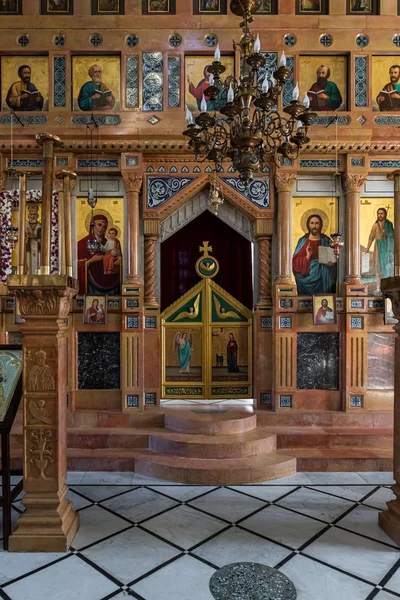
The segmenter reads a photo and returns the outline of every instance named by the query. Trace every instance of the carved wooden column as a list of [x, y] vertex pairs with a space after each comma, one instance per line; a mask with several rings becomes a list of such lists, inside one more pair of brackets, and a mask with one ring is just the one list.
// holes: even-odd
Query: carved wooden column
[[[400, 546], [400, 277], [396, 276], [391, 278], [382, 279], [381, 283], [382, 291], [385, 297], [389, 297], [392, 301], [393, 312], [399, 322], [393, 327], [397, 334], [395, 342], [395, 357], [394, 412], [394, 472], [393, 477], [396, 483], [392, 486], [392, 490], [395, 495], [395, 499], [387, 503], [387, 509], [383, 512], [379, 514], [379, 523], [383, 530]], [[397, 262], [395, 262], [395, 269], [400, 267], [400, 257], [397, 253]]]
[[349, 173], [343, 174], [343, 185], [346, 197], [345, 228], [345, 251], [346, 261], [345, 284], [352, 286], [360, 286], [361, 282], [360, 243], [360, 191], [367, 178], [367, 173]]
[[141, 259], [140, 244], [140, 235], [139, 226], [140, 222], [139, 209], [139, 196], [143, 181], [143, 177], [141, 173], [127, 171], [122, 173], [123, 180], [127, 195], [127, 230], [128, 248], [127, 283], [138, 286], [143, 284], [140, 272]]
[[394, 273], [395, 276], [400, 276], [400, 170], [397, 170], [388, 175], [388, 179], [393, 180], [394, 182], [394, 266], [395, 264]]
[[144, 222], [144, 300], [146, 306], [157, 306], [159, 305], [157, 297], [157, 254], [158, 240], [160, 233], [160, 222], [156, 219], [145, 219]]
[[60, 252], [63, 257], [62, 265], [66, 269], [61, 272], [66, 274], [72, 278], [72, 214], [71, 193], [74, 187], [75, 187], [77, 175], [74, 171], [62, 170], [56, 174], [56, 178], [62, 185], [62, 197], [61, 210], [59, 206], [59, 216], [63, 224], [63, 230], [61, 236], [61, 227], [59, 226], [60, 235], [59, 240], [59, 245], [64, 250]]
[[18, 260], [17, 273], [23, 275], [26, 271], [26, 217], [26, 207], [27, 185], [27, 179], [30, 173], [22, 172], [19, 175], [19, 208], [18, 237], [19, 241], [18, 246]]
[[41, 274], [46, 275], [50, 274], [51, 258], [51, 229], [52, 207], [53, 182], [54, 178], [54, 147], [60, 147], [62, 143], [61, 139], [57, 136], [49, 134], [41, 133], [36, 135], [37, 144], [43, 147], [43, 158], [44, 162], [42, 182], [42, 220], [41, 224], [42, 228], [41, 239]]
[[25, 321], [21, 326], [23, 337], [23, 400], [24, 422], [23, 428], [24, 444], [24, 487], [25, 495], [22, 501], [26, 509], [18, 520], [16, 529], [11, 537], [9, 546], [11, 551], [22, 551], [59, 552], [67, 550], [78, 528], [78, 514], [73, 511], [71, 502], [66, 499], [68, 489], [66, 483], [67, 458], [66, 453], [66, 382], [67, 374], [66, 337], [67, 327], [66, 322], [72, 299], [78, 289], [78, 281], [60, 275], [11, 275], [8, 279], [9, 290], [18, 298], [21, 315]]
[[296, 173], [278, 170], [275, 175], [275, 184], [277, 192], [277, 275], [275, 283], [292, 283], [292, 270], [291, 265], [290, 242], [291, 204], [291, 190], [296, 181]]

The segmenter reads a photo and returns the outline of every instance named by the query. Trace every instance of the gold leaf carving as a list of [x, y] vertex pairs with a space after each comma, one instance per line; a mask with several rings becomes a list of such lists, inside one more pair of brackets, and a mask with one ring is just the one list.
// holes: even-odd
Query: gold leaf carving
[[143, 178], [142, 174], [127, 172], [123, 172], [122, 175], [125, 188], [127, 192], [131, 191], [136, 192], [140, 192], [142, 186]]
[[363, 173], [359, 174], [355, 173], [348, 173], [343, 175], [342, 179], [345, 192], [358, 192], [361, 188], [365, 182], [367, 178], [367, 173]]
[[297, 174], [293, 172], [287, 172], [277, 171], [275, 175], [275, 185], [278, 192], [291, 192], [292, 188], [296, 181]]
[[22, 316], [37, 315], [53, 315], [63, 319], [68, 316], [71, 306], [72, 299], [76, 294], [75, 290], [67, 289], [62, 290], [52, 289], [18, 289], [14, 291], [18, 298], [20, 310]]

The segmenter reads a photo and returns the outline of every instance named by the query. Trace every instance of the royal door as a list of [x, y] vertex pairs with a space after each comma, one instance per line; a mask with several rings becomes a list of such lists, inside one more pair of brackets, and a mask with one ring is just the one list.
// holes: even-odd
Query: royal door
[[161, 316], [162, 330], [162, 372], [163, 398], [174, 399], [195, 399], [252, 398], [252, 313], [212, 280], [220, 269], [217, 261], [212, 255], [212, 247], [205, 241], [199, 251], [203, 253], [196, 263], [196, 271], [200, 278], [199, 283], [186, 293], [163, 312]]

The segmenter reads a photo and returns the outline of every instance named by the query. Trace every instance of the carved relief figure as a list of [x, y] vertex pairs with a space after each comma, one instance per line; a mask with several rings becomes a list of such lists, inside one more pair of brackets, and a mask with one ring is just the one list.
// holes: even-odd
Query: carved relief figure
[[308, 232], [299, 239], [294, 254], [292, 264], [299, 295], [309, 295], [329, 293], [334, 293], [336, 286], [336, 279], [337, 265], [331, 260], [327, 259], [320, 250], [320, 247], [328, 247], [330, 250], [330, 238], [322, 233], [323, 223], [321, 216], [317, 214], [313, 214], [308, 217], [306, 224]]
[[[107, 252], [106, 247], [109, 240], [105, 236], [108, 225], [108, 220], [105, 215], [99, 214], [94, 216], [90, 223], [89, 234], [78, 242], [78, 276], [80, 287], [80, 293], [119, 295], [120, 291], [120, 275], [122, 259], [119, 241], [114, 238], [114, 244], [117, 241], [119, 246], [118, 251], [120, 255], [112, 256], [110, 253], [110, 259], [112, 259], [112, 269], [105, 269], [104, 258]], [[90, 239], [97, 242], [96, 248], [92, 250], [88, 250], [87, 243]], [[111, 260], [107, 260], [106, 265], [110, 266]], [[118, 250], [113, 246], [115, 252]]]
[[35, 353], [36, 363], [31, 369], [28, 378], [27, 386], [29, 391], [55, 391], [55, 384], [50, 367], [46, 363], [46, 352], [40, 350]]
[[190, 373], [190, 365], [192, 349], [192, 336], [190, 335], [188, 340], [187, 334], [178, 332], [175, 337], [174, 342], [175, 350], [178, 356], [179, 366], [179, 371], [182, 375], [182, 373]]
[[392, 65], [389, 70], [390, 83], [387, 83], [379, 93], [376, 99], [380, 111], [396, 111], [400, 109], [400, 65]]
[[238, 345], [233, 333], [229, 333], [229, 337], [227, 345], [227, 357], [228, 373], [235, 373], [239, 372], [238, 363], [237, 356], [238, 358]]
[[36, 203], [29, 203], [27, 207], [26, 240], [26, 262], [29, 274], [33, 274], [37, 273], [40, 263], [41, 228], [41, 224], [39, 220], [39, 205]]
[[317, 80], [311, 87], [307, 93], [310, 100], [310, 108], [314, 111], [327, 111], [344, 110], [341, 108], [342, 102], [342, 97], [338, 87], [335, 83], [329, 80], [331, 73], [330, 68], [326, 65], [320, 65], [317, 70]]
[[34, 463], [40, 474], [40, 477], [44, 479], [48, 479], [45, 473], [45, 471], [49, 464], [54, 463], [53, 455], [55, 450], [52, 431], [41, 429], [31, 431], [30, 435], [31, 439], [31, 443], [29, 447], [30, 463]]
[[41, 93], [31, 81], [31, 67], [28, 65], [21, 65], [18, 69], [18, 74], [20, 81], [13, 83], [10, 87], [7, 94], [6, 101], [7, 105], [12, 109], [16, 111], [40, 111], [43, 109], [44, 99]]
[[116, 101], [114, 95], [107, 85], [102, 80], [102, 67], [94, 63], [89, 69], [88, 73], [91, 78], [91, 81], [84, 83], [79, 92], [78, 101], [79, 108], [84, 111], [91, 111], [95, 110], [100, 111], [111, 110], [114, 106]]
[[380, 296], [380, 279], [393, 276], [394, 274], [394, 232], [393, 223], [387, 219], [387, 209], [382, 207], [377, 210], [377, 219], [373, 225], [370, 234], [367, 247], [367, 252], [369, 252], [372, 245], [375, 241], [374, 254], [374, 263], [378, 285], [378, 289], [376, 293]]

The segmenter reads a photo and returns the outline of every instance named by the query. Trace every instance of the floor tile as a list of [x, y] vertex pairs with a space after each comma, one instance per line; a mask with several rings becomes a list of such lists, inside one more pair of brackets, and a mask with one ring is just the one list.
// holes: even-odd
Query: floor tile
[[329, 485], [322, 485], [318, 486], [314, 485], [313, 484], [312, 489], [320, 491], [345, 498], [349, 500], [358, 501], [364, 497], [370, 492], [375, 489], [375, 486], [359, 485], [352, 486], [350, 485], [339, 486]]
[[236, 523], [240, 519], [265, 506], [263, 501], [240, 494], [236, 491], [224, 488], [220, 488], [196, 500], [191, 501], [189, 504], [215, 516], [220, 517], [232, 523]]
[[349, 509], [354, 506], [353, 502], [306, 488], [301, 488], [276, 503], [280, 506], [283, 506], [321, 520], [329, 522], [333, 521]]
[[[161, 479], [150, 477], [136, 473], [132, 473], [133, 477], [132, 482], [133, 485], [168, 485], [171, 483], [167, 481], [162, 479]], [[182, 484], [172, 482], [175, 484], [173, 485], [180, 485]]]
[[379, 543], [336, 528], [332, 528], [303, 550], [305, 554], [313, 556], [321, 560], [365, 579], [373, 583], [378, 584], [400, 557], [400, 552], [383, 545]]
[[15, 553], [0, 551], [0, 584], [4, 584], [43, 566], [65, 556], [65, 553]]
[[400, 591], [400, 567], [399, 567], [396, 572], [389, 580], [384, 586], [387, 590], [397, 592], [399, 595]]
[[[213, 600], [209, 588], [209, 581], [215, 570], [200, 561], [188, 556], [184, 556], [141, 581], [131, 588], [147, 600]], [[184, 572], [185, 576], [181, 576]]]
[[72, 544], [74, 549], [79, 549], [102, 539], [112, 534], [116, 533], [129, 526], [129, 523], [112, 514], [98, 506], [91, 506], [80, 511], [79, 515], [80, 523], [80, 527], [77, 534], [74, 539]]
[[137, 488], [137, 489], [122, 495], [106, 501], [102, 503], [102, 505], [136, 523], [155, 515], [174, 506], [178, 506], [177, 501], [170, 499], [145, 488]]
[[310, 518], [284, 509], [278, 506], [272, 505], [243, 521], [240, 525], [247, 529], [263, 535], [271, 539], [285, 544], [291, 548], [297, 549], [298, 548], [326, 526], [325, 524]]
[[263, 500], [268, 502], [272, 502], [283, 496], [296, 489], [296, 486], [278, 486], [256, 485], [243, 485], [239, 486], [229, 486], [229, 488], [246, 493]]
[[158, 491], [171, 497], [181, 502], [185, 502], [190, 500], [200, 495], [205, 494], [210, 491], [214, 489], [219, 489], [215, 486], [205, 486], [185, 485], [169, 486], [163, 485], [165, 486], [150, 486], [154, 491]]
[[395, 496], [390, 488], [382, 487], [377, 491], [375, 492], [364, 501], [364, 504], [369, 504], [367, 505], [373, 506], [381, 510], [386, 510], [387, 506], [386, 503], [391, 500], [395, 499]]
[[343, 484], [358, 485], [365, 484], [365, 480], [361, 477], [361, 473], [339, 472], [307, 472], [305, 474], [310, 481], [314, 484], [320, 485], [327, 484]]
[[226, 527], [226, 524], [215, 518], [201, 513], [190, 507], [185, 505], [173, 509], [146, 522], [143, 526], [150, 531], [155, 532], [163, 538], [178, 545], [181, 548], [188, 549], [206, 539], [212, 535]]
[[93, 562], [122, 582], [126, 584], [155, 568], [179, 554], [179, 551], [150, 534], [145, 532], [138, 528], [135, 528], [130, 530], [123, 532], [82, 552], [86, 556]]
[[352, 531], [372, 538], [379, 541], [393, 545], [396, 545], [391, 538], [379, 527], [378, 522], [379, 511], [377, 509], [362, 505], [360, 505], [342, 519], [339, 520], [337, 524], [338, 525]]
[[[305, 473], [296, 473], [289, 476], [274, 480], [270, 480], [265, 482], [261, 482], [261, 484], [266, 485], [277, 485], [281, 486], [288, 485], [310, 485], [312, 482]], [[248, 484], [251, 485], [253, 484]]]
[[368, 483], [375, 485], [391, 485], [394, 483], [393, 474], [392, 472], [359, 472], [358, 475]]
[[78, 510], [86, 507], [91, 505], [93, 501], [83, 498], [74, 492], [73, 490], [69, 489], [67, 496], [67, 500], [68, 498], [73, 504], [73, 508], [74, 510]]
[[375, 596], [374, 600], [395, 600], [396, 597], [398, 600], [398, 596], [395, 596], [385, 591], [381, 591]]
[[233, 527], [222, 533], [198, 548], [194, 550], [194, 554], [201, 557], [219, 567], [236, 562], [261, 562], [269, 566], [273, 567], [289, 555], [291, 551], [251, 533], [242, 530], [239, 528]]
[[77, 472], [71, 472], [71, 471], [67, 473], [67, 483], [68, 485], [72, 485], [81, 483], [82, 480], [86, 474], [86, 472], [81, 472], [75, 471]]
[[297, 590], [297, 600], [364, 600], [374, 588], [352, 577], [348, 576], [305, 557], [297, 555], [284, 565], [280, 570], [291, 579]]
[[83, 485], [135, 485], [132, 483], [134, 476], [134, 472], [87, 472], [79, 483]]
[[133, 486], [124, 486], [120, 485], [116, 486], [110, 485], [80, 485], [78, 486], [72, 486], [71, 489], [80, 493], [89, 498], [95, 502], [100, 502], [107, 499], [131, 490], [136, 488]]
[[45, 597], [54, 600], [98, 600], [118, 589], [115, 584], [76, 556], [72, 556], [63, 561], [40, 571], [5, 588], [6, 592], [12, 600], [41, 600]]

